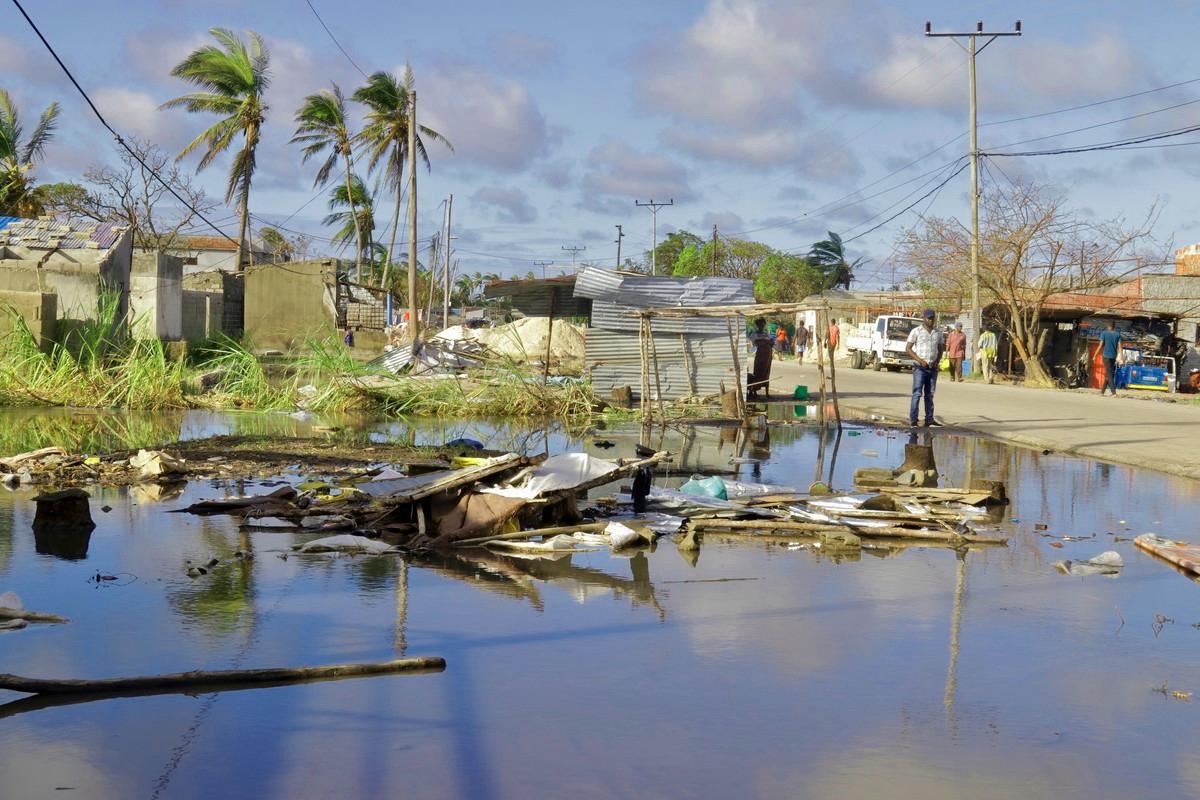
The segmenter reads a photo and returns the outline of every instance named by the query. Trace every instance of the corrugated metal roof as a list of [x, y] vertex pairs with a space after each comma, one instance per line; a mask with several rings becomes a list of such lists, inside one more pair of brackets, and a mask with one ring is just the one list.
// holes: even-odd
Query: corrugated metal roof
[[[626, 314], [635, 309], [673, 306], [694, 307], [718, 305], [748, 305], [754, 303], [753, 283], [748, 280], [725, 278], [680, 278], [649, 276], [631, 276], [587, 266], [580, 272], [575, 288], [575, 295], [593, 298], [592, 327], [612, 330], [637, 330], [636, 320]], [[654, 321], [655, 332], [690, 333], [714, 336], [727, 334], [726, 320], [716, 318], [664, 319]]]
[[60, 249], [91, 249], [106, 250], [116, 245], [127, 230], [127, 225], [115, 222], [89, 223], [76, 222], [72, 224], [49, 220], [34, 220], [8, 217], [0, 219], [0, 243], [21, 247], [42, 248], [56, 247]]
[[[654, 338], [664, 399], [675, 399], [693, 394], [706, 395], [718, 392], [723, 381], [728, 390], [735, 386], [736, 374], [728, 335], [708, 336], [689, 334], [670, 334], [656, 332]], [[597, 393], [608, 394], [615, 387], [632, 386], [635, 396], [640, 396], [641, 362], [639, 339], [636, 331], [616, 331], [594, 328], [588, 330], [584, 373], [590, 375], [593, 388]], [[739, 325], [737, 331], [739, 355], [744, 347]], [[651, 394], [655, 393], [654, 381], [651, 377]], [[741, 367], [747, 366], [743, 357]]]

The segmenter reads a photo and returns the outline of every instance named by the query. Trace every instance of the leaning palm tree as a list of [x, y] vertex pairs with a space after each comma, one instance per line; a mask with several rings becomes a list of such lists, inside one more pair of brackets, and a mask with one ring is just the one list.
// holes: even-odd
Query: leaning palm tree
[[246, 254], [246, 235], [249, 222], [248, 199], [256, 164], [256, 150], [267, 108], [264, 96], [270, 80], [269, 54], [261, 37], [253, 31], [248, 32], [249, 46], [233, 32], [223, 28], [214, 28], [209, 31], [221, 46], [208, 45], [198, 48], [172, 69], [171, 74], [204, 89], [166, 101], [160, 108], [184, 107], [189, 112], [219, 114], [222, 118], [191, 141], [179, 154], [178, 160], [203, 146], [205, 150], [196, 171], [203, 170], [228, 149], [239, 134], [243, 137], [242, 145], [231, 166], [224, 202], [231, 203], [236, 196], [240, 218], [238, 244], [237, 270], [241, 272]]
[[355, 269], [361, 273], [365, 248], [362, 232], [358, 227], [358, 217], [355, 207], [356, 196], [351, 187], [353, 167], [353, 137], [348, 127], [344, 97], [337, 84], [333, 84], [331, 89], [307, 96], [295, 115], [297, 127], [291, 142], [301, 144], [303, 148], [303, 162], [307, 162], [312, 157], [325, 154], [325, 158], [317, 172], [314, 183], [314, 187], [323, 187], [328, 181], [340, 157], [344, 166], [345, 195], [350, 203], [350, 218], [355, 226], [357, 260]]
[[58, 103], [52, 103], [43, 111], [35, 128], [27, 138], [16, 105], [7, 91], [0, 89], [0, 213], [7, 215], [35, 217], [42, 213], [43, 204], [33, 187], [30, 172], [34, 164], [42, 159], [45, 146], [53, 135], [59, 111]]
[[338, 185], [332, 190], [328, 204], [329, 213], [323, 220], [324, 224], [339, 226], [332, 238], [333, 242], [344, 247], [355, 241], [358, 248], [356, 255], [356, 275], [359, 281], [363, 281], [362, 266], [365, 258], [374, 267], [372, 235], [375, 228], [374, 200], [360, 176], [354, 174], [345, 185]]
[[830, 230], [828, 239], [813, 244], [807, 257], [810, 263], [822, 271], [825, 275], [823, 290], [842, 285], [848, 290], [853, 279], [853, 270], [863, 264], [865, 259], [860, 257], [853, 262], [847, 262], [843, 240], [839, 235]]
[[[391, 263], [396, 261], [394, 251], [404, 184], [403, 178], [408, 151], [408, 128], [410, 116], [409, 98], [414, 82], [411, 67], [406, 67], [403, 82], [388, 72], [376, 72], [369, 77], [366, 85], [355, 91], [353, 99], [367, 107], [366, 123], [356, 139], [368, 148], [368, 169], [371, 174], [381, 170], [381, 184], [396, 195], [389, 249], [381, 286], [387, 285]], [[440, 134], [426, 126], [418, 125], [416, 140], [417, 151], [429, 170], [430, 163], [422, 136], [443, 144], [453, 153], [453, 146]]]

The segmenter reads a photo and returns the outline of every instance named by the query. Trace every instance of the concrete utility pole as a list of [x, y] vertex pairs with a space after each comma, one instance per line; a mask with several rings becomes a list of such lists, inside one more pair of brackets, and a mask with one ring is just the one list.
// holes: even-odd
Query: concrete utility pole
[[652, 222], [652, 247], [651, 251], [652, 259], [652, 275], [657, 275], [656, 258], [657, 238], [656, 219], [658, 210], [662, 207], [673, 206], [673, 198], [670, 198], [666, 203], [660, 202], [656, 203], [652, 198], [647, 202], [635, 201], [635, 205], [639, 207], [646, 207], [651, 210]]
[[587, 250], [586, 246], [572, 246], [570, 247], [564, 246], [560, 249], [564, 251], [571, 252], [572, 256], [572, 271], [575, 272], [577, 268], [576, 265], [576, 258], [578, 253]]
[[[972, 277], [972, 331], [968, 344], [972, 372], [978, 371], [979, 367], [975, 353], [976, 347], [982, 328], [982, 311], [980, 307], [979, 234], [979, 157], [977, 129], [976, 56], [998, 37], [1021, 36], [1021, 21], [1017, 19], [1013, 32], [985, 32], [981, 20], [973, 32], [959, 33], [953, 32], [933, 33], [931, 22], [927, 21], [925, 25], [925, 36], [931, 38], [952, 38], [968, 55], [970, 153], [971, 165], [971, 201], [972, 230], [970, 250]], [[986, 37], [987, 41], [977, 48], [975, 40], [979, 37]], [[959, 41], [962, 37], [968, 40], [966, 46]]]
[[535, 267], [541, 267], [543, 279], [547, 278], [546, 277], [546, 267], [552, 265], [553, 265], [554, 261], [533, 261]]
[[621, 268], [621, 251], [622, 239], [624, 238], [623, 227], [620, 223], [615, 226], [617, 230], [617, 237], [615, 241], [617, 245], [616, 270]]
[[451, 222], [453, 198], [453, 194], [449, 194], [447, 202], [444, 227], [444, 237], [445, 243], [444, 250], [443, 299], [443, 314], [442, 327], [449, 327], [450, 297], [450, 264]]
[[712, 243], [711, 266], [711, 273], [714, 277], [716, 274], [717, 250], [718, 232], [717, 225], [714, 223], [712, 231]]
[[408, 288], [410, 317], [408, 330], [410, 342], [415, 343], [419, 337], [420, 322], [418, 315], [417, 284], [417, 218], [416, 141], [417, 120], [416, 109], [417, 97], [415, 89], [409, 92], [409, 106], [407, 139], [409, 180], [408, 195]]

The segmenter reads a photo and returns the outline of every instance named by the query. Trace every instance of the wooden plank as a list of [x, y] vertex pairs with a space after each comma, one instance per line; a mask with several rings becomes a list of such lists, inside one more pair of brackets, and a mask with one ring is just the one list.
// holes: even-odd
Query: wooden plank
[[854, 533], [861, 538], [893, 538], [926, 539], [936, 541], [962, 541], [970, 543], [1007, 545], [1007, 538], [985, 536], [977, 534], [960, 534], [951, 530], [914, 529], [899, 527], [875, 528], [784, 520], [735, 520], [693, 517], [689, 524], [698, 530], [715, 529], [754, 529], [766, 531], [781, 530], [802, 531], [815, 533], [824, 532]]
[[410, 478], [361, 484], [357, 487], [384, 505], [400, 505], [414, 502], [453, 489], [472, 484], [506, 471], [526, 466], [540, 459], [531, 459], [518, 454], [508, 454], [496, 458], [492, 463], [459, 469], [436, 472]]

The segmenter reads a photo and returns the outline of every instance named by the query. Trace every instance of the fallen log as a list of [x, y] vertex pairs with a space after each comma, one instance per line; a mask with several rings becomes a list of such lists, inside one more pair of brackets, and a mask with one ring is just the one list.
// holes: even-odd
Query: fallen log
[[39, 459], [49, 456], [66, 456], [66, 452], [63, 448], [52, 446], [0, 459], [0, 465], [10, 470], [19, 465], [27, 461]]
[[191, 691], [198, 687], [208, 688], [236, 684], [284, 684], [321, 680], [370, 676], [422, 670], [444, 670], [446, 661], [439, 657], [416, 657], [377, 662], [309, 667], [209, 671], [199, 670], [188, 672], [124, 678], [96, 679], [38, 679], [0, 673], [0, 689], [40, 695], [57, 695], [104, 694], [162, 690]]
[[31, 622], [57, 624], [61, 624], [69, 622], [68, 618], [53, 614], [29, 611], [29, 610], [0, 607], [0, 620], [14, 620], [18, 619]]
[[736, 520], [693, 517], [689, 523], [691, 527], [699, 530], [722, 529], [732, 529], [785, 530], [816, 533], [851, 532], [863, 538], [892, 538], [925, 539], [933, 541], [961, 541], [970, 543], [1007, 545], [1007, 537], [993, 537], [976, 534], [963, 534], [950, 530], [913, 529], [895, 526], [880, 528], [768, 519], [758, 520]]

